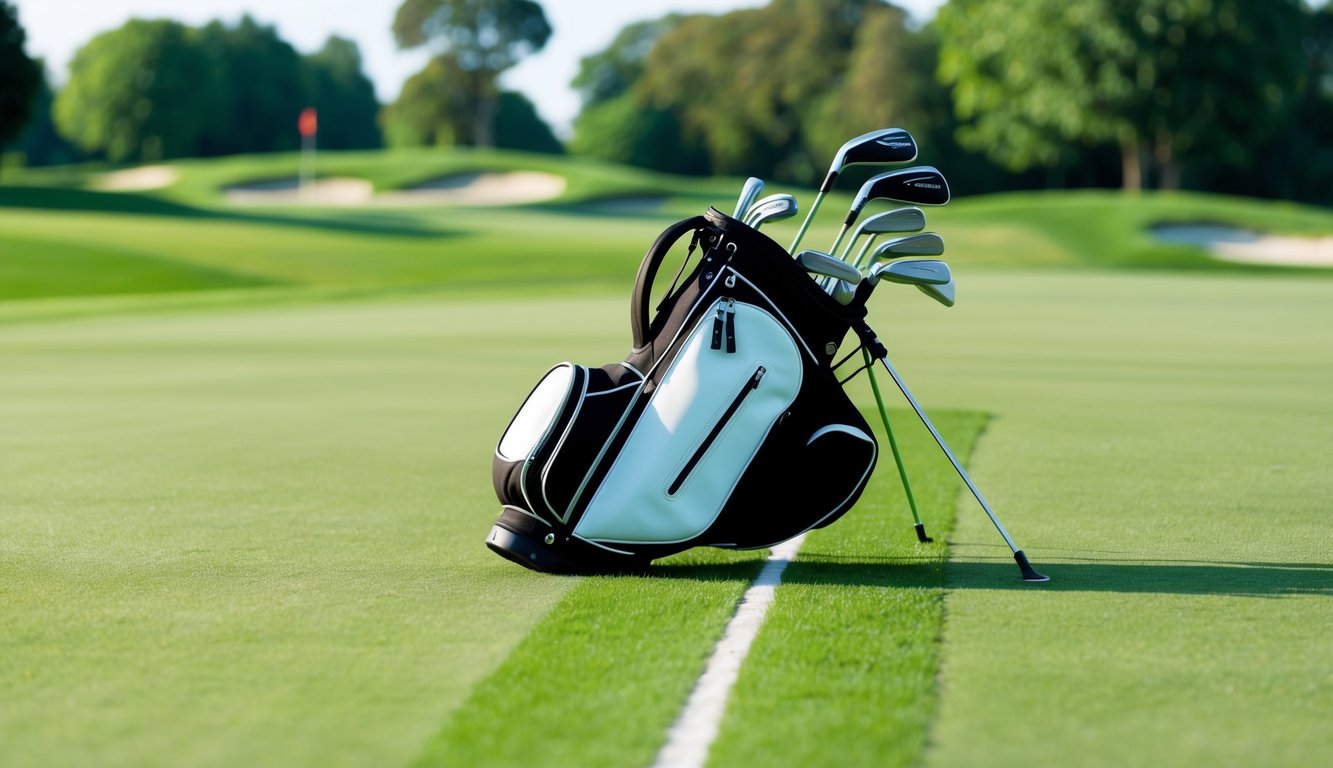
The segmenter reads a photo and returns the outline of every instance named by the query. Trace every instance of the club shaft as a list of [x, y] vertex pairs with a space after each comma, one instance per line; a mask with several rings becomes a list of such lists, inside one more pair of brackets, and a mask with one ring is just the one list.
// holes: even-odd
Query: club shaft
[[860, 269], [869, 250], [873, 244], [876, 238], [876, 234], [871, 234], [857, 255], [853, 263], [854, 266]]
[[889, 362], [886, 356], [879, 359], [923, 423], [965, 483], [1011, 550], [1017, 555], [1019, 550], [982, 495], [913, 396], [899, 375]]
[[902, 482], [915, 525], [921, 525], [921, 520], [905, 466], [891, 426], [878, 384], [869, 351], [863, 348], [863, 354], [867, 369], [868, 379], [885, 428], [890, 447]]
[[792, 255], [797, 254], [797, 247], [802, 240], [812, 220], [819, 208], [826, 193], [821, 190], [817, 195], [810, 209], [802, 223], [789, 250]]

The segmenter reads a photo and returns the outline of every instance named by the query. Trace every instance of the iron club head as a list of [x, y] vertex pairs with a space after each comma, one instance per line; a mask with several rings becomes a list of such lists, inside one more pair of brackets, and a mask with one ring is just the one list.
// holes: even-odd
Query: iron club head
[[886, 262], [875, 265], [870, 271], [868, 278], [873, 285], [882, 280], [897, 283], [915, 285], [929, 284], [934, 285], [943, 285], [949, 283], [952, 278], [950, 269], [945, 262], [931, 259], [906, 259], [897, 261]]
[[774, 194], [757, 201], [745, 214], [745, 223], [757, 229], [763, 224], [769, 221], [776, 221], [788, 218], [797, 214], [798, 206], [796, 198], [789, 194]]
[[955, 281], [951, 280], [943, 285], [925, 284], [918, 284], [916, 287], [928, 296], [947, 307], [954, 306], [956, 298], [956, 286]]
[[751, 207], [755, 200], [762, 191], [765, 183], [760, 179], [756, 177], [749, 177], [745, 182], [741, 191], [733, 217], [740, 220], [746, 212]]
[[826, 252], [811, 249], [807, 249], [800, 252], [796, 257], [797, 263], [806, 271], [848, 282], [855, 286], [863, 277], [859, 270]]

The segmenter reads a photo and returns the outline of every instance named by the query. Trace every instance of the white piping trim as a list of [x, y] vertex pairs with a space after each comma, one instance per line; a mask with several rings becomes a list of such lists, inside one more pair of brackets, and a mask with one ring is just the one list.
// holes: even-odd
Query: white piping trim
[[797, 340], [810, 358], [816, 365], [820, 365], [820, 360], [813, 352], [788, 318], [778, 308], [775, 302], [752, 282], [733, 267], [725, 267], [743, 281], [757, 294], [763, 298], [781, 320], [782, 324], [790, 335]]
[[867, 442], [874, 444], [874, 441], [867, 434], [853, 426], [849, 425], [835, 423], [826, 426], [813, 433], [806, 443], [807, 447], [823, 435], [835, 432], [839, 432], [847, 434]]
[[584, 397], [592, 397], [601, 396], [614, 393], [626, 389], [634, 388], [640, 385], [642, 382], [632, 382], [614, 388], [598, 392], [587, 393]]
[[586, 472], [584, 477], [572, 497], [563, 516], [557, 515], [560, 521], [567, 524], [573, 513], [597, 468], [605, 456], [610, 446], [615, 440], [642, 395], [642, 388], [646, 380], [638, 383], [639, 390], [634, 393], [617, 423], [611, 432]]
[[586, 367], [577, 366], [583, 373], [582, 384], [576, 405], [560, 437], [541, 472], [541, 478], [540, 488], [543, 502], [552, 515], [558, 517], [558, 513], [550, 501], [546, 491], [546, 484], [548, 475], [555, 458], [559, 453], [576, 423], [583, 404], [588, 395], [588, 387], [590, 380], [590, 372]]
[[706, 763], [711, 744], [716, 740], [729, 695], [751, 646], [761, 627], [785, 568], [796, 556], [804, 540], [802, 534], [774, 548], [764, 567], [743, 597], [678, 718], [667, 734], [667, 740], [654, 761], [653, 768], [702, 768]]

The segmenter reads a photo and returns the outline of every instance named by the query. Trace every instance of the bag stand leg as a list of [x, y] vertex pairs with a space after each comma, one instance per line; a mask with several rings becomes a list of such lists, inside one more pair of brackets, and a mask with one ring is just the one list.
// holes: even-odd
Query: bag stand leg
[[[910, 392], [901, 378], [889, 362], [886, 352], [878, 358], [895, 382], [916, 413], [988, 516], [1013, 553], [1014, 558], [1022, 573], [1023, 580], [1030, 582], [1049, 582], [1049, 577], [1036, 572], [1023, 552], [1015, 544], [968, 475]], [[876, 351], [883, 348], [881, 343]]]
[[875, 375], [872, 359], [868, 350], [862, 347], [863, 354], [870, 384], [885, 428], [889, 443], [906, 495], [914, 522], [914, 529], [919, 541], [923, 543], [930, 543], [935, 541], [926, 534], [924, 525], [919, 515], [916, 502], [899, 448], [894, 435]]

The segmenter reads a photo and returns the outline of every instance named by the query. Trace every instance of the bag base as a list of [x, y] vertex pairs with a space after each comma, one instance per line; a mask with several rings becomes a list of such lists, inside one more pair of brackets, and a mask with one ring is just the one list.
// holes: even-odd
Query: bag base
[[504, 558], [536, 571], [555, 574], [592, 574], [641, 573], [646, 571], [651, 561], [650, 557], [627, 553], [621, 554], [600, 548], [567, 535], [561, 535], [545, 523], [507, 504], [486, 538], [486, 546]]

